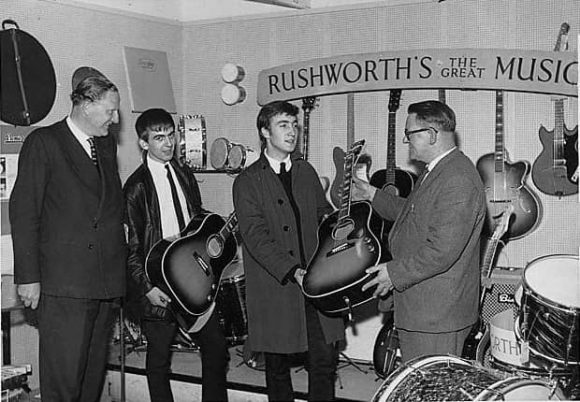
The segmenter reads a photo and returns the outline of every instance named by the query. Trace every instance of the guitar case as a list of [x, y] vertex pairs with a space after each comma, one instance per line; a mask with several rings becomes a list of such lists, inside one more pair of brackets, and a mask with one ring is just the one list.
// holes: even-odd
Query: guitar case
[[[55, 72], [49, 56], [42, 45], [31, 35], [19, 29], [17, 23], [12, 20], [3, 20], [0, 35], [1, 70], [0, 90], [1, 98], [0, 119], [5, 122], [17, 126], [29, 126], [43, 119], [49, 112], [54, 104], [56, 92], [56, 83]], [[14, 25], [8, 29], [7, 25]]]

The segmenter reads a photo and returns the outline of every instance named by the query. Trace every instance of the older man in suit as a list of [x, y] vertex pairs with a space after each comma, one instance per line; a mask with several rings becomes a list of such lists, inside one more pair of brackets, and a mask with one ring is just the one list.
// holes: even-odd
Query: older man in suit
[[40, 384], [42, 401], [98, 401], [103, 384], [110, 333], [120, 299], [124, 293], [126, 246], [123, 224], [123, 198], [116, 160], [116, 140], [108, 133], [110, 124], [117, 123], [120, 99], [117, 87], [97, 70], [82, 66], [73, 76], [72, 110], [67, 118], [50, 126], [37, 129], [26, 138], [20, 154], [17, 179], [10, 200], [9, 209], [14, 251], [14, 272], [19, 294], [26, 306], [38, 310]]
[[363, 289], [376, 286], [375, 296], [383, 296], [394, 289], [394, 311], [403, 361], [430, 354], [444, 354], [461, 355], [463, 345], [473, 324], [477, 321], [480, 277], [479, 267], [480, 235], [486, 211], [483, 184], [472, 162], [455, 146], [455, 114], [447, 105], [436, 101], [426, 101], [409, 105], [403, 142], [409, 143], [411, 159], [427, 163], [426, 167], [409, 197], [405, 199], [379, 190], [355, 178], [355, 197], [372, 200], [373, 208], [384, 218], [395, 222], [389, 233], [389, 242], [392, 260], [370, 268], [366, 272], [376, 274], [375, 278], [367, 283]]

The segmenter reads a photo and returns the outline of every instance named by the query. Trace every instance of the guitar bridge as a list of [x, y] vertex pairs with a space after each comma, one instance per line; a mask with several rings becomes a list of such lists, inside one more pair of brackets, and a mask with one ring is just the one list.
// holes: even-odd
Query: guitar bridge
[[346, 242], [341, 244], [336, 247], [332, 248], [326, 255], [326, 257], [330, 257], [336, 254], [351, 248], [354, 246], [354, 243], [350, 243]]
[[197, 252], [197, 251], [193, 253], [193, 257], [194, 259], [207, 276], [210, 276], [210, 268], [201, 255]]

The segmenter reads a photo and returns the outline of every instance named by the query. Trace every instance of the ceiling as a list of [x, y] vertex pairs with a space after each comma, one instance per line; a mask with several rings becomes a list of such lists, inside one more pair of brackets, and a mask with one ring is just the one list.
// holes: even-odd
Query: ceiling
[[[119, 10], [182, 22], [186, 22], [213, 19], [227, 18], [268, 13], [293, 12], [299, 11], [294, 9], [275, 5], [266, 4], [245, 0], [43, 0], [60, 3], [86, 5], [86, 6]], [[362, 0], [310, 0], [311, 9], [320, 9], [332, 7], [346, 7], [369, 6], [379, 4], [384, 4], [387, 0], [382, 1]], [[438, 0], [388, 0], [389, 5], [423, 2], [432, 2]]]

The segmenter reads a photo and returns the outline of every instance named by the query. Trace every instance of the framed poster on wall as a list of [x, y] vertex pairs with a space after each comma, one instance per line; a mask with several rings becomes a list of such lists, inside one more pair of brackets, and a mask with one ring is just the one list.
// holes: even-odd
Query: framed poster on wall
[[166, 110], [170, 113], [176, 113], [176, 106], [174, 97], [167, 56], [166, 52], [129, 47], [124, 47], [124, 57], [132, 109], [132, 111], [140, 113], [150, 108], [162, 108]]

